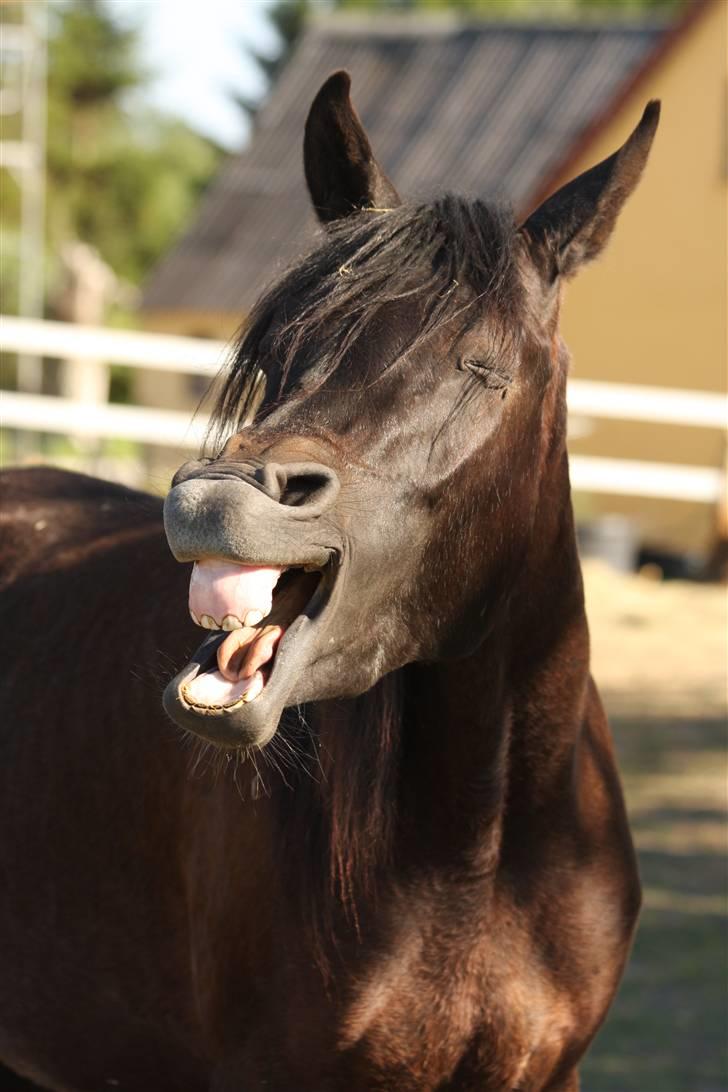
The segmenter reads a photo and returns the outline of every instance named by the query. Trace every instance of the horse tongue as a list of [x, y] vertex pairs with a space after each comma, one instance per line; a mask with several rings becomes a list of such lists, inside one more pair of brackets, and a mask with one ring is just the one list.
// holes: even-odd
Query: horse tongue
[[272, 603], [272, 593], [282, 573], [283, 568], [248, 566], [222, 561], [205, 561], [195, 563], [190, 581], [189, 608], [194, 620], [206, 628], [234, 629], [244, 625], [253, 626], [269, 613]]

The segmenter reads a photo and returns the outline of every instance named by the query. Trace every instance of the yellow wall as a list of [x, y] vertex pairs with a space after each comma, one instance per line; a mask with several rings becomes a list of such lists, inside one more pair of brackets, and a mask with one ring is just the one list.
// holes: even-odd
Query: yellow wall
[[[612, 153], [630, 134], [648, 98], [662, 99], [662, 117], [645, 175], [623, 212], [605, 256], [566, 288], [562, 322], [563, 335], [572, 352], [574, 377], [718, 391], [726, 388], [727, 223], [728, 203], [728, 80], [726, 70], [728, 7], [726, 0], [715, 0], [634, 93], [568, 176], [572, 177]], [[717, 430], [592, 420], [590, 434], [571, 443], [571, 452], [719, 467], [724, 457], [726, 436]], [[576, 500], [583, 511], [619, 511], [639, 517], [646, 537], [668, 545], [699, 548], [706, 545], [713, 532], [715, 513], [708, 505], [602, 496]]]

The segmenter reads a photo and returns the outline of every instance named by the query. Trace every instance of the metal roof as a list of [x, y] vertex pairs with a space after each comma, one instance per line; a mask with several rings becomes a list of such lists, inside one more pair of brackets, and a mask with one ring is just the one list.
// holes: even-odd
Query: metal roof
[[305, 117], [316, 91], [330, 72], [343, 67], [352, 74], [352, 96], [379, 160], [404, 196], [417, 199], [448, 190], [467, 195], [505, 199], [522, 210], [585, 135], [641, 70], [666, 33], [657, 25], [459, 24], [446, 20], [406, 22], [380, 17], [376, 22], [331, 18], [308, 29], [260, 113], [253, 139], [244, 152], [228, 162], [206, 192], [193, 225], [156, 268], [143, 291], [143, 310], [244, 313], [267, 283], [295, 256], [309, 247], [314, 227], [303, 177], [302, 140]]

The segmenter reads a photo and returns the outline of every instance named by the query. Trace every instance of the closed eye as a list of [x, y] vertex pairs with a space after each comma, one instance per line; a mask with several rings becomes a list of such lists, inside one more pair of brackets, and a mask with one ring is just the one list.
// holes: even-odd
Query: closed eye
[[510, 375], [501, 369], [490, 360], [469, 357], [461, 359], [458, 366], [463, 370], [467, 370], [476, 375], [490, 389], [503, 390], [511, 385], [512, 379]]

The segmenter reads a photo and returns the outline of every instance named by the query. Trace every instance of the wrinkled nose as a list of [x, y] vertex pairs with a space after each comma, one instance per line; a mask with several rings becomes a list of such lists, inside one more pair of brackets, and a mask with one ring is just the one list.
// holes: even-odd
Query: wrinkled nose
[[320, 515], [333, 504], [339, 492], [340, 484], [335, 471], [325, 465], [311, 462], [283, 464], [253, 460], [242, 463], [203, 460], [185, 463], [176, 473], [172, 482], [172, 488], [191, 479], [239, 481], [260, 490], [277, 503], [299, 509], [295, 516], [302, 518], [313, 518]]
[[321, 517], [332, 507], [341, 485], [334, 470], [319, 463], [277, 463], [248, 458], [245, 462], [203, 460], [184, 464], [176, 474], [165, 502], [165, 530], [174, 556], [180, 561], [197, 560], [207, 557], [227, 558], [245, 563], [325, 563], [330, 555], [333, 542], [324, 548], [321, 532]]

